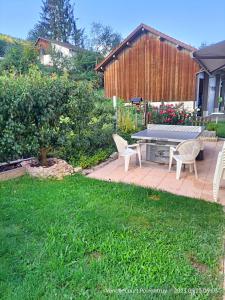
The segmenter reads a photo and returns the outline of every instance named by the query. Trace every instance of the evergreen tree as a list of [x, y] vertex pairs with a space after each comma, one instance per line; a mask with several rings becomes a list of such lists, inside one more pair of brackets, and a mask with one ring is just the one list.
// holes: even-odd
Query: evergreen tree
[[34, 29], [30, 31], [28, 35], [28, 39], [34, 40], [38, 38], [39, 36], [56, 40], [63, 42], [73, 43], [75, 45], [79, 47], [83, 46], [83, 37], [84, 29], [78, 29], [76, 23], [76, 19], [74, 15], [74, 7], [70, 4], [70, 0], [43, 0], [41, 9], [42, 9], [40, 16], [40, 21], [35, 25]]

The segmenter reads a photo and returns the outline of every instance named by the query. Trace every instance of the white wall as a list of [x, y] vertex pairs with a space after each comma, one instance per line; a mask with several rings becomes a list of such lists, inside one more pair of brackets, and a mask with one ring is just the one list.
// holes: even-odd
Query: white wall
[[48, 66], [52, 66], [53, 64], [51, 57], [49, 54], [45, 54], [47, 55], [41, 55], [40, 58], [42, 64]]
[[[74, 52], [67, 48], [56, 44], [52, 43], [52, 46], [55, 51], [62, 54], [63, 57], [72, 57], [74, 54]], [[53, 64], [52, 60], [51, 55], [47, 54], [40, 54], [40, 60], [43, 65], [52, 66]]]
[[70, 49], [64, 47], [56, 44], [52, 43], [52, 46], [56, 52], [58, 52], [63, 53], [61, 54], [65, 57], [72, 57], [73, 53], [73, 52], [70, 51]]
[[[195, 101], [185, 101], [183, 102], [174, 101], [170, 102], [164, 102], [165, 106], [167, 104], [180, 105], [182, 103], [185, 109], [189, 111], [193, 111], [194, 109], [194, 105]], [[163, 103], [159, 102], [150, 102], [152, 106], [159, 106]]]

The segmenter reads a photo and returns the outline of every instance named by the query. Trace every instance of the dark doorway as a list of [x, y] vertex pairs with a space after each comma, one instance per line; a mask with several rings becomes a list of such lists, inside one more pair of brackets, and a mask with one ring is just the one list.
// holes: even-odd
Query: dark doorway
[[204, 79], [201, 79], [200, 77], [199, 82], [199, 89], [198, 93], [197, 106], [200, 110], [199, 109], [198, 114], [199, 116], [202, 115], [202, 111], [203, 97], [203, 89]]

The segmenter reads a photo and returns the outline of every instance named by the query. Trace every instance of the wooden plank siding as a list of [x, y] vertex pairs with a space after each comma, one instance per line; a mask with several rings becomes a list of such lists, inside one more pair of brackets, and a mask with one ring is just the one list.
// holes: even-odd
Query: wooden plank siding
[[195, 101], [195, 75], [199, 70], [199, 66], [191, 57], [191, 51], [186, 49], [178, 50], [176, 45], [166, 40], [161, 42], [159, 37], [149, 32], [145, 32], [132, 42], [131, 46], [124, 49], [117, 55], [115, 59], [111, 61], [105, 66], [104, 73], [104, 77], [105, 93], [106, 97], [111, 97], [115, 95], [126, 100], [136, 97], [142, 97], [146, 100], [155, 101]]

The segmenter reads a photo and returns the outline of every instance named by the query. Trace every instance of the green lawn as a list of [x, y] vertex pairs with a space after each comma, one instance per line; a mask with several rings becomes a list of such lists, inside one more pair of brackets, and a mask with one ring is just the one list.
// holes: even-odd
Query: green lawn
[[[221, 206], [214, 204], [130, 185], [101, 182], [77, 175], [69, 177], [62, 181], [43, 181], [26, 177], [11, 181], [0, 183], [0, 238], [1, 242], [0, 253], [0, 299], [9, 299], [117, 299], [191, 299], [188, 294], [174, 294], [173, 288], [195, 288], [196, 294], [192, 299], [221, 299], [221, 295], [212, 290], [211, 295], [205, 294], [197, 288], [221, 288], [220, 260], [223, 254], [224, 214]], [[116, 289], [133, 289], [137, 288], [149, 289], [161, 288], [168, 292], [168, 295], [145, 293], [140, 294], [119, 293]], [[110, 293], [109, 288], [115, 291]]]

